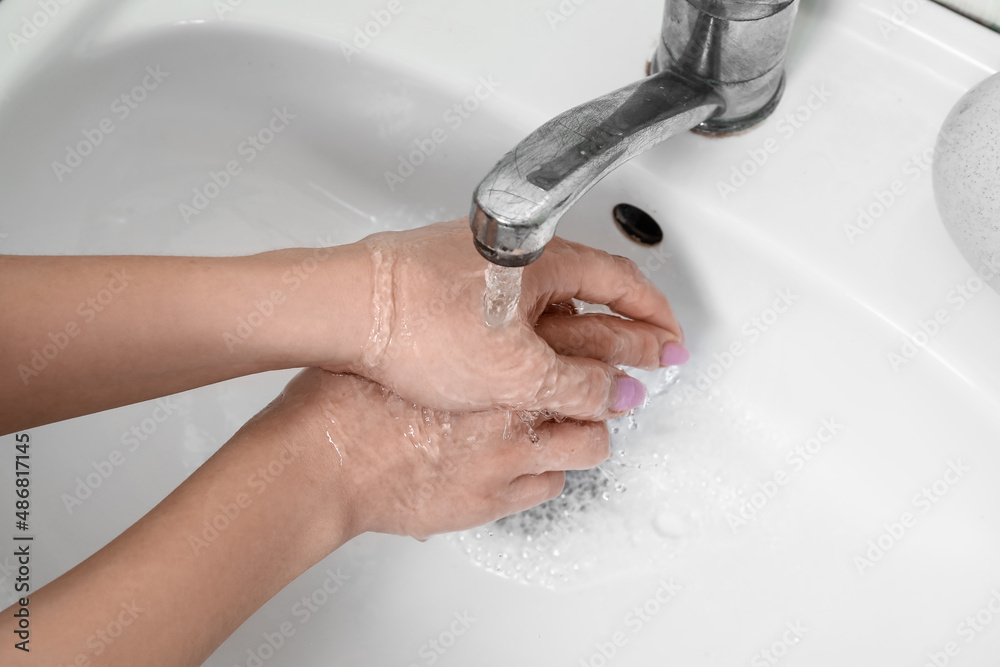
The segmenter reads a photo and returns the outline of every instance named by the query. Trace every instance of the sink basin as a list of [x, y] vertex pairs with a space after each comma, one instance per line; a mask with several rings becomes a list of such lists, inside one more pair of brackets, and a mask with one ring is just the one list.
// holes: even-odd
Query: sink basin
[[[963, 664], [984, 666], [1000, 652], [1000, 484], [1000, 346], [1000, 303], [950, 241], [933, 205], [929, 159], [940, 124], [964, 91], [1000, 68], [1000, 36], [930, 2], [900, 16], [889, 1], [803, 1], [790, 53], [786, 94], [774, 117], [750, 133], [722, 140], [684, 134], [637, 159], [596, 186], [562, 221], [560, 235], [633, 258], [673, 300], [694, 356], [680, 372], [642, 375], [654, 392], [648, 407], [614, 425], [615, 457], [599, 471], [573, 476], [567, 496], [541, 512], [424, 543], [379, 534], [359, 537], [291, 584], [242, 626], [206, 665], [723, 665]], [[408, 228], [467, 214], [473, 188], [501, 154], [555, 113], [639, 77], [658, 33], [660, 0], [607, 3], [453, 3], [425, 0], [377, 22], [383, 3], [365, 1], [344, 9], [314, 0], [207, 3], [103, 0], [66, 7], [0, 63], [0, 251], [7, 253], [238, 254], [292, 246], [347, 243], [379, 230]], [[159, 502], [278, 392], [292, 372], [251, 377], [32, 430], [38, 584], [53, 579], [100, 548]], [[611, 210], [621, 202], [638, 206], [655, 218], [665, 234], [661, 246], [641, 247], [614, 227]], [[0, 6], [0, 27], [17, 30], [36, 3], [8, 0]], [[266, 640], [286, 621], [295, 632], [276, 650]], [[0, 560], [0, 577], [10, 583], [12, 559]], [[0, 475], [11, 475], [12, 457], [0, 457]], [[0, 604], [14, 601], [4, 583]]]

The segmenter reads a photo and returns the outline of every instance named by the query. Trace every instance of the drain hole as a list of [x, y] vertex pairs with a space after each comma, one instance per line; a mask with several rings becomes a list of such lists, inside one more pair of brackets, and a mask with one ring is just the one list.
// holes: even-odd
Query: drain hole
[[663, 232], [657, 221], [640, 208], [627, 204], [618, 204], [613, 211], [614, 219], [619, 228], [631, 239], [641, 244], [651, 246], [660, 243], [663, 239]]

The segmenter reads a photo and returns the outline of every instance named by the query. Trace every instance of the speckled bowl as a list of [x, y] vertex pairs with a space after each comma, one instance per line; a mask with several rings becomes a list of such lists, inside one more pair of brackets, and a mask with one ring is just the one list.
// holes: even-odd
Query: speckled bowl
[[953, 240], [975, 270], [991, 283], [994, 289], [1000, 291], [1000, 211], [1000, 73], [985, 80], [962, 97], [947, 117], [937, 141], [933, 169], [934, 187], [938, 210]]

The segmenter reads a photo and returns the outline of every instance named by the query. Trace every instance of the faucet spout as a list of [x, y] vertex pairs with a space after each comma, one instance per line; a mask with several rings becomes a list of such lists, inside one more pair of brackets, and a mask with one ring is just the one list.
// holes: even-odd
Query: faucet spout
[[470, 221], [477, 250], [489, 261], [507, 267], [522, 267], [538, 259], [553, 236], [562, 215], [597, 182], [623, 163], [680, 132], [693, 129], [701, 133], [723, 135], [740, 132], [764, 120], [776, 107], [784, 89], [784, 61], [799, 0], [667, 0], [661, 40], [651, 65], [653, 75], [567, 111], [538, 128], [499, 161], [474, 191]]
[[563, 214], [598, 181], [625, 162], [678, 133], [691, 129], [725, 111], [725, 101], [710, 87], [668, 69], [570, 110], [544, 124], [503, 157], [476, 189], [470, 219], [476, 245], [482, 255], [494, 263], [508, 267], [524, 266], [536, 260], [554, 235], [558, 223]]

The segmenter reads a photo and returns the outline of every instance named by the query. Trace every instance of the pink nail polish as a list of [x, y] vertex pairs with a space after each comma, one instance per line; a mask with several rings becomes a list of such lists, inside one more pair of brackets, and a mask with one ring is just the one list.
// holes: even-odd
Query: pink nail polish
[[640, 381], [628, 376], [624, 376], [617, 379], [617, 391], [612, 410], [617, 413], [626, 412], [642, 405], [645, 400], [646, 391], [644, 386]]
[[679, 343], [667, 343], [664, 347], [661, 357], [661, 366], [665, 367], [672, 366], [677, 366], [685, 364], [690, 358], [690, 353], [684, 346]]

